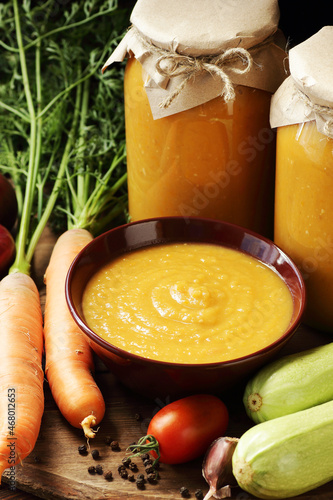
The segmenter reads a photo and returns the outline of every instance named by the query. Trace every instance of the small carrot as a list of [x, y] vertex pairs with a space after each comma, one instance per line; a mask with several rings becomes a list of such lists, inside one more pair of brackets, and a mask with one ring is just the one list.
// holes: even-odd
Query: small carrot
[[33, 450], [39, 433], [44, 407], [44, 397], [43, 388], [44, 374], [42, 368], [43, 338], [42, 314], [38, 290], [33, 280], [24, 273], [16, 272], [3, 278], [0, 283], [0, 413], [1, 417], [0, 432], [0, 479], [4, 470], [21, 462]]
[[103, 418], [105, 411], [105, 403], [102, 395], [92, 376], [93, 364], [92, 351], [84, 335], [74, 321], [68, 308], [65, 297], [65, 282], [68, 270], [75, 257], [84, 246], [92, 240], [91, 233], [83, 229], [71, 229], [64, 232], [56, 242], [44, 278], [46, 286], [46, 298], [44, 320], [45, 354], [45, 373], [54, 399], [60, 411], [70, 424], [78, 428], [82, 427], [86, 437], [92, 438], [96, 435], [91, 428], [98, 424]]

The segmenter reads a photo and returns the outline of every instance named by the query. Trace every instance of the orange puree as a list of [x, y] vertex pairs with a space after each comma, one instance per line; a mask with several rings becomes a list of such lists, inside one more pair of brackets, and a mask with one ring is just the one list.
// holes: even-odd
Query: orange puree
[[243, 86], [235, 86], [236, 98], [233, 103], [226, 104], [222, 97], [218, 97], [200, 106], [166, 117], [154, 120], [143, 84], [143, 68], [135, 58], [129, 58], [125, 74], [125, 105], [129, 206], [132, 221], [151, 217], [175, 215], [211, 217], [238, 224], [268, 236], [273, 235], [275, 136], [269, 125], [270, 93]]
[[277, 158], [275, 236], [275, 241], [295, 262], [303, 273], [307, 294], [307, 307], [304, 320], [309, 324], [327, 330], [333, 328], [333, 175], [333, 140], [317, 131], [316, 122], [308, 122], [303, 124], [290, 125], [278, 128], [277, 137]]
[[269, 345], [281, 336], [289, 325], [292, 314], [293, 304], [291, 293], [278, 274], [266, 265], [246, 254], [220, 246], [207, 244], [182, 243], [155, 246], [125, 254], [101, 269], [91, 279], [84, 292], [82, 305], [85, 318], [91, 329], [112, 344], [138, 355], [153, 359], [181, 363], [197, 363], [218, 362], [245, 356]]

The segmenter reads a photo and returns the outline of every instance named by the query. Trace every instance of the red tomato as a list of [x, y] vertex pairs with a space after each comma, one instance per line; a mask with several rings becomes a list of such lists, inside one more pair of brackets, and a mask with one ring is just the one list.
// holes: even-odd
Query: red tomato
[[228, 411], [225, 405], [218, 397], [211, 395], [200, 394], [198, 395], [189, 396], [171, 403], [162, 408], [151, 420], [148, 429], [148, 435], [154, 436], [159, 443], [160, 461], [166, 464], [175, 464], [187, 462], [196, 458], [204, 454], [212, 442], [217, 438], [223, 436], [227, 428], [229, 418]]
[[12, 229], [15, 223], [17, 216], [18, 212], [18, 208], [16, 194], [13, 186], [9, 180], [5, 176], [0, 173], [0, 224], [4, 226], [8, 229]]
[[7, 273], [11, 264], [13, 263], [15, 256], [15, 243], [13, 238], [11, 234], [4, 226], [0, 225], [0, 279], [4, 277]]

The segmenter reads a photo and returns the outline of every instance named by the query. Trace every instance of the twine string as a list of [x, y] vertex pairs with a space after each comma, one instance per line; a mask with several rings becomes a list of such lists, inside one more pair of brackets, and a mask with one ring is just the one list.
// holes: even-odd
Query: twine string
[[[172, 102], [181, 92], [187, 84], [190, 79], [194, 78], [198, 74], [206, 72], [215, 75], [221, 79], [223, 86], [221, 94], [227, 103], [235, 99], [235, 93], [233, 84], [227, 70], [234, 73], [243, 74], [249, 72], [253, 64], [253, 60], [251, 54], [246, 49], [238, 47], [239, 48], [231, 48], [216, 56], [204, 57], [194, 57], [171, 53], [164, 54], [159, 57], [156, 62], [156, 69], [161, 76], [172, 78], [178, 76], [184, 76], [184, 78], [178, 86], [160, 103], [160, 107], [167, 108]], [[244, 64], [244, 68], [239, 68], [230, 64], [235, 62], [236, 58], [240, 58]]]
[[302, 101], [306, 103], [311, 110], [321, 116], [325, 115], [329, 117], [325, 122], [323, 129], [324, 134], [328, 136], [333, 137], [333, 108], [326, 106], [320, 105], [315, 103], [301, 90], [297, 87], [298, 94]]
[[[252, 47], [248, 50], [241, 47], [236, 47], [227, 49], [220, 54], [212, 56], [200, 56], [196, 57], [180, 54], [175, 51], [168, 50], [158, 47], [143, 37], [136, 27], [132, 26], [131, 29], [147, 51], [158, 56], [156, 63], [156, 69], [161, 76], [172, 78], [178, 76], [184, 76], [183, 80], [176, 87], [160, 104], [160, 108], [167, 108], [182, 91], [189, 81], [197, 75], [201, 73], [207, 72], [220, 78], [223, 86], [221, 94], [227, 103], [235, 99], [235, 92], [233, 83], [228, 73], [241, 74], [245, 74], [249, 72], [253, 66], [254, 62], [251, 53], [271, 43], [274, 39], [274, 34]], [[244, 66], [240, 68], [235, 64], [240, 59]]]

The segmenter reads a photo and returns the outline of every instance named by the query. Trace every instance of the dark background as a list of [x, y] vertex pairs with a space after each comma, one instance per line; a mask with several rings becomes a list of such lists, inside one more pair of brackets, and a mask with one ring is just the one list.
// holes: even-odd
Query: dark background
[[[290, 48], [305, 40], [317, 32], [324, 26], [333, 25], [333, 4], [331, 0], [324, 1], [320, 0], [309, 1], [287, 0], [279, 0], [280, 14], [280, 21], [279, 26], [283, 32]], [[325, 49], [328, 50], [333, 50], [333, 46]]]

